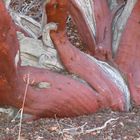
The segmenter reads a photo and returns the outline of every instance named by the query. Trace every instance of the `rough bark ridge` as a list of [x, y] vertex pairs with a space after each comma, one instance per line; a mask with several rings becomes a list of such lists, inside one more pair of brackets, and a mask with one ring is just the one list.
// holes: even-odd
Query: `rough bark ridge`
[[[140, 1], [137, 2], [130, 16], [125, 29], [123, 33], [118, 52], [114, 60], [112, 56], [112, 22], [117, 12], [123, 4], [118, 0], [119, 5], [114, 10], [110, 10], [107, 1], [94, 0], [92, 4], [93, 16], [96, 22], [95, 33], [91, 29], [83, 11], [75, 0], [51, 0], [46, 5], [47, 22], [55, 22], [59, 25], [57, 31], [51, 31], [51, 38], [63, 64], [67, 71], [77, 75], [87, 82], [83, 82], [73, 79], [70, 75], [65, 75], [45, 69], [27, 66], [23, 68], [20, 64], [20, 59], [19, 46], [16, 34], [16, 28], [4, 5], [3, 1], [0, 1], [0, 105], [10, 105], [19, 108], [21, 107], [23, 100], [25, 87], [27, 83], [27, 76], [29, 73], [30, 83], [28, 89], [24, 110], [24, 112], [31, 114], [36, 118], [45, 117], [68, 117], [92, 113], [102, 108], [109, 108], [122, 111], [129, 110], [129, 92], [126, 85], [126, 91], [121, 86], [118, 79], [112, 79], [116, 76], [110, 73], [114, 72], [118, 74], [122, 80], [123, 78], [117, 69], [116, 71], [112, 66], [117, 64], [122, 71], [128, 76], [129, 85], [133, 100], [139, 105], [139, 81], [138, 77], [139, 73], [139, 61], [135, 58], [139, 58], [138, 44], [139, 32], [138, 34], [139, 22], [139, 17]], [[83, 41], [87, 46], [87, 52], [93, 56], [90, 56], [79, 50], [70, 43], [66, 35], [65, 27], [68, 14], [71, 15], [74, 22], [77, 26], [81, 37]], [[103, 60], [113, 65], [109, 66], [99, 60]], [[106, 68], [111, 69], [106, 72]], [[131, 34], [134, 36], [131, 40]], [[127, 60], [128, 54], [130, 59]], [[133, 67], [129, 65], [133, 63]], [[123, 80], [123, 84], [125, 85], [125, 81]]]

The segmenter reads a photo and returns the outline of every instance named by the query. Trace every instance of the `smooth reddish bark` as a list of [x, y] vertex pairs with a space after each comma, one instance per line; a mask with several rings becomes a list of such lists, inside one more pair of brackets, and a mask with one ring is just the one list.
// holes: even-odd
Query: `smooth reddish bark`
[[70, 73], [74, 73], [78, 75], [83, 79], [88, 82], [88, 83], [91, 87], [97, 91], [97, 93], [103, 97], [103, 101], [100, 103], [101, 105], [106, 107], [110, 106], [113, 109], [118, 110], [116, 109], [123, 110], [124, 110], [124, 98], [122, 93], [117, 87], [108, 77], [101, 69], [98, 65], [98, 64], [93, 61], [87, 56], [82, 52], [73, 46], [69, 41], [64, 32], [60, 32], [58, 33], [52, 32], [51, 35], [56, 48], [62, 61], [64, 65]]
[[115, 59], [121, 70], [127, 75], [129, 75], [128, 80], [129, 80], [129, 84], [132, 92], [131, 93], [133, 99], [137, 105], [140, 105], [140, 41], [139, 43], [140, 37], [140, 1], [138, 0], [131, 14], [125, 27], [125, 29], [122, 35], [122, 36], [119, 47], [118, 52]]
[[58, 30], [64, 30], [66, 26], [66, 22], [68, 15], [68, 0], [52, 0], [46, 4], [47, 20], [48, 24], [50, 22], [54, 22], [58, 24]]
[[[34, 115], [36, 118], [45, 117], [67, 117], [87, 114], [95, 112], [101, 108], [107, 108], [109, 107], [115, 110], [119, 110], [124, 111], [126, 106], [124, 94], [121, 91], [99, 66], [95, 61], [91, 60], [87, 55], [76, 48], [70, 43], [65, 33], [65, 29], [68, 10], [73, 17], [73, 19], [78, 26], [82, 26], [80, 33], [83, 40], [87, 44], [89, 51], [95, 55], [99, 59], [108, 61], [108, 54], [112, 60], [111, 45], [112, 40], [111, 35], [111, 26], [113, 18], [117, 10], [113, 11], [109, 10], [106, 0], [102, 2], [98, 0], [94, 0], [97, 7], [95, 9], [95, 17], [97, 21], [97, 34], [96, 39], [92, 36], [83, 14], [79, 7], [76, 5], [74, 0], [66, 1], [68, 0], [51, 0], [46, 6], [46, 10], [48, 17], [48, 22], [54, 22], [58, 23], [58, 28], [57, 32], [51, 32], [51, 37], [63, 63], [69, 73], [77, 74], [80, 78], [84, 79], [87, 83], [83, 83], [68, 76], [53, 72], [45, 69], [30, 67], [20, 67], [20, 60], [17, 65], [15, 58], [19, 48], [18, 41], [16, 35], [16, 28], [4, 6], [4, 2], [0, 1], [0, 105], [9, 105], [21, 108], [27, 82], [24, 77], [29, 73], [30, 83], [28, 89], [24, 108], [24, 112]], [[140, 55], [138, 50], [140, 33], [138, 32], [140, 15], [139, 17], [140, 2], [137, 3], [129, 19], [121, 41], [118, 53], [115, 59], [122, 71], [128, 76], [128, 80], [134, 101], [139, 105], [140, 104], [139, 87], [139, 59]], [[43, 82], [48, 84], [48, 87], [44, 88], [39, 88], [39, 84]], [[84, 39], [83, 35], [85, 31], [89, 33]], [[81, 15], [81, 18], [77, 17]]]
[[100, 60], [113, 62], [112, 53], [112, 23], [115, 16], [118, 11], [123, 5], [124, 4], [119, 2], [119, 6], [118, 6], [114, 9], [111, 11], [108, 5], [108, 4], [107, 0], [102, 1], [98, 0], [94, 0], [93, 4], [97, 6], [93, 6], [93, 12], [95, 16], [96, 26], [96, 36], [93, 35], [93, 33], [90, 28], [91, 28], [88, 23], [85, 17], [84, 12], [79, 6], [76, 2], [76, 0], [69, 0], [68, 6], [68, 10], [72, 18], [78, 29], [78, 30], [83, 42], [86, 44], [87, 53], [94, 56], [95, 57]]
[[97, 44], [103, 42], [103, 41], [105, 38], [107, 32], [109, 32], [107, 28], [107, 26], [109, 26], [111, 25], [106, 23], [112, 22], [110, 20], [111, 14], [108, 4], [107, 0], [102, 1], [98, 0], [95, 0], [94, 3], [94, 5], [96, 5], [94, 8], [94, 9], [93, 13], [95, 14], [96, 26], [96, 38]]
[[[30, 73], [30, 81], [34, 80], [34, 84], [30, 84], [28, 90], [26, 101], [24, 109], [25, 112], [32, 114], [38, 117], [55, 117], [55, 115], [58, 117], [63, 117], [76, 116], [82, 114], [88, 114], [97, 111], [99, 108], [100, 104], [98, 104], [98, 94], [92, 90], [89, 86], [79, 82], [79, 81], [75, 80], [68, 76], [64, 76], [47, 70], [39, 69], [31, 67], [22, 67], [20, 71], [20, 75], [22, 78], [25, 74]], [[50, 87], [46, 88], [39, 89], [38, 86], [40, 82], [45, 82], [49, 83]], [[23, 94], [25, 87], [25, 82], [21, 81], [19, 90], [21, 94], [22, 92]], [[22, 97], [21, 100], [22, 102]]]
[[14, 81], [16, 81], [17, 77], [16, 76], [16, 66], [14, 62], [15, 56], [17, 52], [18, 48], [18, 41], [16, 37], [15, 27], [12, 21], [9, 17], [8, 12], [6, 12], [3, 1], [0, 1], [0, 101], [1, 99], [0, 104], [2, 105], [8, 102], [10, 97], [11, 99], [12, 97], [11, 93], [13, 93], [14, 95], [16, 85]]
[[[78, 115], [87, 114], [97, 111], [101, 107], [98, 101], [101, 97], [86, 84], [81, 83], [77, 80], [72, 79], [70, 76], [66, 76], [56, 73], [47, 70], [30, 67], [20, 67], [20, 65], [15, 66], [15, 60], [16, 54], [19, 49], [18, 41], [16, 35], [16, 28], [13, 23], [4, 6], [4, 2], [0, 1], [0, 40], [0, 105], [10, 105], [19, 108], [21, 108], [25, 91], [25, 87], [27, 83], [23, 80], [25, 75], [29, 74], [31, 83], [28, 86], [27, 95], [24, 108], [24, 112], [34, 115], [36, 118], [43, 117], [55, 117], [55, 115], [58, 117], [63, 117], [74, 116]], [[47, 82], [50, 86], [47, 88], [40, 89], [38, 86], [40, 82]], [[31, 81], [34, 80], [34, 83]]]
[[83, 12], [80, 7], [76, 4], [75, 0], [69, 0], [69, 1], [68, 5], [69, 3], [68, 10], [69, 12], [72, 17], [72, 18], [78, 29], [79, 33], [80, 37], [81, 35], [82, 40], [85, 44], [87, 52], [92, 55], [96, 54], [95, 53], [95, 48], [96, 44], [94, 36], [86, 20]]

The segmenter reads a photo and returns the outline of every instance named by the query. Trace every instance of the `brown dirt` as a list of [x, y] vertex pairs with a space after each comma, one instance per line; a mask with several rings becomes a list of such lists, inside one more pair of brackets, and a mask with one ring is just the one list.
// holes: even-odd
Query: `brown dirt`
[[[69, 118], [57, 119], [59, 118], [52, 119], [46, 118], [31, 122], [24, 122], [22, 123], [22, 127], [21, 140], [140, 140], [140, 109], [135, 107], [132, 111], [128, 112], [114, 112], [110, 110], [104, 110], [99, 112], [92, 115], [75, 117], [76, 118]], [[17, 120], [13, 122], [11, 122], [6, 114], [0, 114], [0, 139], [3, 140], [16, 140], [18, 136], [18, 130], [19, 120]], [[118, 120], [114, 121], [113, 121], [107, 124], [107, 126], [103, 129], [91, 132], [89, 134], [85, 134], [86, 129], [87, 130], [92, 129], [103, 126], [105, 122], [113, 118]], [[80, 128], [83, 128], [83, 132], [82, 132]], [[65, 130], [68, 129], [68, 131]]]

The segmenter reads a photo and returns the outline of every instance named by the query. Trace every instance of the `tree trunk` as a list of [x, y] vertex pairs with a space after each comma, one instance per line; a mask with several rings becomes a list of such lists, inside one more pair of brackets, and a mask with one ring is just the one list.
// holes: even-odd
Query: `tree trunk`
[[[3, 1], [0, 1], [0, 105], [8, 105], [21, 108], [25, 94], [26, 87], [28, 87], [24, 108], [25, 113], [31, 114], [37, 118], [44, 117], [69, 117], [86, 114], [93, 113], [102, 108], [110, 108], [114, 110], [124, 111], [128, 111], [130, 107], [130, 98], [134, 101], [136, 105], [140, 105], [139, 87], [140, 89], [139, 70], [139, 40], [139, 16], [140, 2], [137, 0], [129, 0], [125, 1], [121, 0], [103, 0], [78, 0], [50, 0], [45, 6], [45, 10], [47, 17], [47, 23], [56, 22], [58, 27], [56, 31], [51, 31], [50, 34], [53, 46], [56, 50], [67, 74], [54, 71], [43, 68], [39, 68], [31, 66], [22, 66], [21, 64], [22, 60], [20, 46], [16, 34], [17, 28], [13, 22], [4, 5]], [[76, 25], [82, 40], [86, 45], [86, 53], [81, 51], [70, 43], [66, 34], [66, 22], [68, 15], [71, 15], [73, 23]], [[76, 79], [71, 75], [76, 75]], [[130, 12], [126, 12], [128, 8]], [[44, 39], [43, 34], [42, 37]]]

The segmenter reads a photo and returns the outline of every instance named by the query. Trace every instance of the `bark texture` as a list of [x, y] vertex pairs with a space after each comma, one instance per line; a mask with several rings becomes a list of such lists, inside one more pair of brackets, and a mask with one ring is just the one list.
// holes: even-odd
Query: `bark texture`
[[[34, 118], [47, 117], [68, 117], [86, 114], [93, 113], [102, 108], [110, 108], [114, 110], [124, 111], [128, 111], [130, 106], [129, 91], [124, 78], [120, 73], [124, 73], [128, 81], [132, 98], [138, 106], [140, 103], [140, 98], [139, 93], [140, 89], [139, 80], [139, 44], [138, 40], [140, 35], [139, 31], [139, 21], [140, 17], [139, 15], [140, 3], [138, 0], [129, 18], [120, 42], [118, 51], [116, 54], [114, 60], [112, 53], [112, 24], [115, 16], [122, 6], [122, 0], [118, 1], [119, 5], [111, 11], [107, 0], [90, 0], [92, 8], [93, 23], [96, 22], [95, 26], [90, 26], [85, 14], [81, 8], [75, 0], [52, 0], [47, 3], [45, 8], [47, 16], [47, 23], [53, 22], [57, 23], [58, 27], [57, 31], [52, 31], [50, 34], [54, 45], [60, 57], [61, 61], [69, 74], [74, 74], [81, 78], [84, 82], [74, 78], [71, 76], [41, 68], [39, 68], [28, 66], [21, 66], [20, 61], [20, 51], [16, 33], [16, 28], [4, 5], [3, 1], [0, 1], [0, 105], [10, 105], [19, 108], [21, 108], [25, 94], [25, 88], [28, 86], [27, 94], [25, 102], [24, 111], [25, 113], [32, 114]], [[77, 26], [82, 40], [87, 46], [88, 54], [82, 52], [74, 46], [71, 43], [66, 35], [65, 27], [68, 14], [71, 15], [74, 22]], [[95, 33], [94, 31], [91, 27], [95, 28]], [[107, 62], [112, 65], [110, 66], [106, 63]]]
[[139, 21], [140, 17], [139, 13], [140, 9], [140, 1], [137, 1], [133, 10], [129, 18], [125, 27], [125, 29], [122, 35], [122, 36], [117, 54], [115, 58], [116, 63], [118, 64], [120, 68], [128, 77], [129, 85], [131, 90], [131, 94], [133, 99], [137, 105], [140, 105], [140, 95], [139, 97], [140, 89], [140, 77], [139, 79], [140, 72], [139, 68], [140, 64], [139, 57], [140, 59], [140, 53], [139, 49], [140, 45], [139, 40], [140, 34], [139, 29], [140, 31], [140, 25]]

